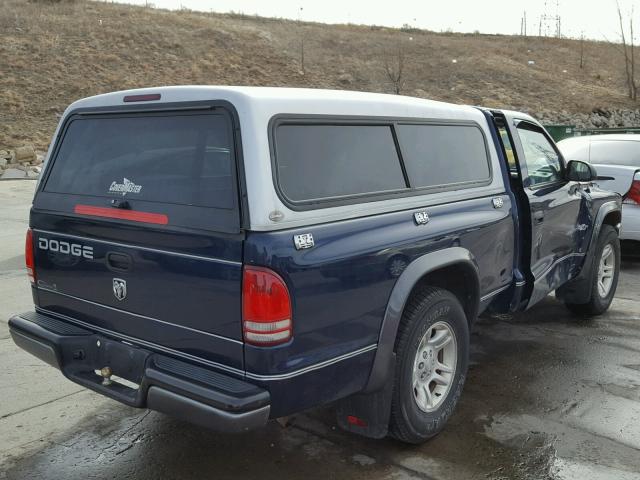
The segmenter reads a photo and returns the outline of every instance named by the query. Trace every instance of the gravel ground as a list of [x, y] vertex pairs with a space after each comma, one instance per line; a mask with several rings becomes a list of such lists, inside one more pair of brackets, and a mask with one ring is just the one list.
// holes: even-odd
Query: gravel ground
[[9, 337], [6, 321], [10, 314], [31, 309], [31, 299], [22, 261], [24, 234], [34, 181], [0, 182], [0, 428], [0, 479], [110, 479], [259, 478], [263, 480], [289, 478], [339, 478], [572, 479], [595, 478], [623, 480], [640, 478], [640, 272], [640, 262], [625, 260], [617, 297], [606, 316], [579, 322], [551, 297], [525, 314], [479, 319], [472, 333], [472, 360], [468, 379], [459, 407], [441, 435], [421, 446], [407, 446], [391, 440], [372, 441], [337, 430], [331, 408], [322, 408], [290, 418], [285, 426], [272, 421], [265, 429], [237, 436], [220, 435], [155, 413], [128, 408], [70, 383], [59, 373], [17, 348]]

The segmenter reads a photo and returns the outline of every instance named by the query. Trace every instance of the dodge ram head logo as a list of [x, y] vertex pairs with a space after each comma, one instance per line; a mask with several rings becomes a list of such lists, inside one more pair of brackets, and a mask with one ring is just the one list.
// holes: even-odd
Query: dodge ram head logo
[[117, 300], [121, 301], [126, 298], [127, 292], [126, 281], [122, 279], [113, 278], [113, 293]]

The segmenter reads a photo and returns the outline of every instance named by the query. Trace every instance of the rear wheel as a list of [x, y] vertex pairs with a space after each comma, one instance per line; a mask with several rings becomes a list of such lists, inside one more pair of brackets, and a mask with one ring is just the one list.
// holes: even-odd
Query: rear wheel
[[617, 232], [611, 225], [603, 225], [596, 245], [595, 260], [591, 273], [591, 296], [588, 302], [580, 304], [566, 303], [567, 308], [574, 313], [579, 315], [586, 316], [598, 315], [604, 313], [609, 307], [614, 297], [618, 281], [620, 266], [620, 245]]
[[396, 438], [407, 443], [421, 443], [437, 434], [443, 427], [455, 408], [462, 391], [468, 366], [469, 334], [467, 319], [459, 301], [452, 293], [439, 288], [425, 287], [412, 296], [406, 307], [400, 324], [395, 348], [397, 359], [389, 432]]

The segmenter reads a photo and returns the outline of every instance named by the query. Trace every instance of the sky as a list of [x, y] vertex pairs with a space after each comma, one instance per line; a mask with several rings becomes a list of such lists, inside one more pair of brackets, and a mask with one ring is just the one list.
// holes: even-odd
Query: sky
[[[186, 8], [208, 12], [241, 12], [246, 14], [330, 23], [345, 23], [370, 24], [400, 27], [404, 25], [436, 31], [474, 32], [508, 34], [520, 34], [522, 17], [526, 11], [528, 35], [538, 35], [542, 24], [542, 34], [554, 35], [556, 27], [555, 16], [560, 15], [562, 36], [577, 38], [584, 34], [586, 38], [598, 40], [620, 41], [620, 32], [615, 0], [406, 0], [381, 1], [371, 0], [160, 0], [119, 0], [128, 3], [144, 5], [147, 1], [159, 8], [175, 9]], [[640, 19], [640, 0], [618, 0], [627, 18], [633, 8], [636, 25]], [[640, 24], [635, 28], [638, 32], [636, 40], [640, 39]]]

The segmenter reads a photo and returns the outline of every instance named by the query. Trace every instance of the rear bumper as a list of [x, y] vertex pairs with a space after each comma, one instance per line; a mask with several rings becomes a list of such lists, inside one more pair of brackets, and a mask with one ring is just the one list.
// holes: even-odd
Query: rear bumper
[[[9, 322], [10, 333], [14, 341], [19, 347], [60, 370], [68, 379], [97, 392], [131, 406], [156, 410], [211, 429], [227, 432], [240, 432], [263, 426], [267, 422], [270, 412], [270, 396], [268, 391], [257, 386], [235, 378], [97, 334], [50, 316], [34, 312], [30, 312], [12, 317]], [[107, 366], [112, 369], [114, 375], [129, 382], [122, 382], [115, 378], [109, 383], [104, 381], [95, 371]]]

